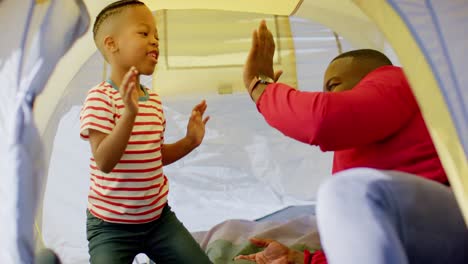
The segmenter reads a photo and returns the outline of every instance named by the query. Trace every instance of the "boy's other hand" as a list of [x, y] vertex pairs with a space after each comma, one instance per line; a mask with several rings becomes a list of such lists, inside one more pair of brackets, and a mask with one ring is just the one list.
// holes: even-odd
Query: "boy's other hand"
[[203, 116], [207, 108], [207, 104], [205, 100], [203, 101], [194, 107], [191, 114], [187, 127], [187, 132], [186, 136], [190, 141], [193, 145], [195, 147], [200, 145], [204, 137], [205, 133], [205, 126], [208, 121], [210, 117], [208, 116], [204, 118]]
[[136, 84], [138, 72], [135, 67], [131, 67], [131, 68], [125, 75], [122, 81], [120, 88], [120, 92], [125, 108], [125, 110], [132, 114], [136, 115], [138, 112], [138, 100], [139, 96], [137, 86], [137, 82]]

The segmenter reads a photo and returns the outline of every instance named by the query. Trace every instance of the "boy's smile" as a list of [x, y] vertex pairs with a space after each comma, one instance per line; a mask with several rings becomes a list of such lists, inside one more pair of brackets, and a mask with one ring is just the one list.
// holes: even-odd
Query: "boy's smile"
[[158, 62], [159, 52], [156, 50], [148, 52], [148, 56], [153, 60], [155, 64]]

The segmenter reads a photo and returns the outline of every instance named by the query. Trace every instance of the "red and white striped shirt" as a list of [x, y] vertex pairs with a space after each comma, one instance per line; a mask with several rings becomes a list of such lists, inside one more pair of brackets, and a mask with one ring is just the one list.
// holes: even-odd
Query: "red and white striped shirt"
[[[88, 209], [95, 216], [107, 222], [134, 224], [149, 222], [159, 218], [163, 208], [167, 202], [167, 198], [169, 186], [167, 179], [163, 173], [161, 150], [164, 138], [165, 120], [160, 97], [148, 89], [144, 89], [146, 95], [139, 98], [139, 112], [136, 118], [128, 144], [120, 161], [110, 173], [101, 172], [92, 156], [90, 160], [90, 173], [91, 177], [90, 190], [88, 196]], [[80, 137], [85, 140], [89, 140], [89, 128], [109, 135], [125, 110], [121, 96], [115, 85], [109, 81], [104, 82], [93, 88], [89, 92], [80, 114]]]

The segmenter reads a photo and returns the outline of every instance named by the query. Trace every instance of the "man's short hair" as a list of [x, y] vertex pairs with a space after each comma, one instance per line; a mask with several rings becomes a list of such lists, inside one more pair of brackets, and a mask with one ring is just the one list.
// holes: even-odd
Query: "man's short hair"
[[93, 36], [95, 40], [97, 38], [96, 37], [99, 32], [101, 26], [106, 20], [119, 13], [126, 8], [130, 6], [144, 5], [144, 3], [137, 0], [121, 0], [110, 4], [103, 9], [97, 16], [95, 22], [93, 26]]
[[368, 60], [372, 61], [379, 65], [383, 66], [386, 65], [393, 65], [389, 58], [387, 56], [380, 52], [376, 50], [370, 49], [358, 49], [360, 50], [355, 50], [346, 52], [341, 54], [333, 59], [332, 62], [338, 59], [343, 58], [350, 57], [359, 59]]

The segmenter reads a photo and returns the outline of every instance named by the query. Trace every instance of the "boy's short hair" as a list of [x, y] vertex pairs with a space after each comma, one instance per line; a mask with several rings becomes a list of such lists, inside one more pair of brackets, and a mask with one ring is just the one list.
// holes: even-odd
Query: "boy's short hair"
[[110, 4], [105, 7], [97, 16], [95, 22], [93, 26], [93, 35], [95, 39], [96, 37], [103, 22], [104, 22], [111, 17], [119, 13], [124, 9], [130, 6], [139, 5], [144, 5], [144, 3], [137, 0], [121, 0]]
[[107, 20], [120, 13], [126, 8], [133, 6], [146, 5], [142, 2], [137, 0], [120, 0], [115, 2], [114, 2], [106, 6], [97, 16], [93, 26], [93, 37], [96, 44], [96, 45], [103, 55], [105, 57], [106, 57], [102, 49], [100, 44], [98, 42], [98, 35], [100, 31], [102, 24], [106, 22]]
[[350, 57], [360, 59], [369, 60], [383, 66], [386, 65], [392, 65], [392, 63], [388, 57], [382, 53], [376, 50], [370, 49], [358, 49], [360, 50], [355, 50], [346, 52], [341, 54], [334, 58], [331, 62], [332, 62], [338, 59], [343, 58]]

